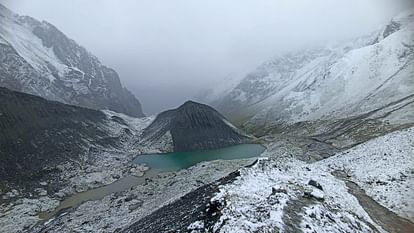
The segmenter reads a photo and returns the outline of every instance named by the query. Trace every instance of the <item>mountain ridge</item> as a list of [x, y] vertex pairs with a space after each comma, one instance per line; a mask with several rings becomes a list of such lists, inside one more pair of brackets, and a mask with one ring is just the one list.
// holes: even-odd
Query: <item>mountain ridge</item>
[[[414, 10], [411, 9], [396, 16], [379, 31], [343, 44], [306, 50], [279, 56], [263, 64], [249, 74], [234, 88], [226, 95], [218, 98], [210, 103], [229, 117], [243, 119], [244, 127], [268, 129], [276, 127], [285, 127], [305, 122], [330, 121], [335, 121], [366, 116], [372, 111], [381, 110], [384, 114], [380, 124], [401, 125], [414, 123], [414, 116], [409, 113], [414, 111], [414, 104], [408, 100], [412, 98], [414, 83], [412, 79], [414, 75], [414, 44], [412, 40], [414, 36]], [[399, 115], [384, 112], [393, 102], [395, 106], [402, 105], [399, 109]]]
[[93, 55], [84, 48], [68, 37], [53, 25], [45, 21], [40, 22], [30, 16], [19, 16], [0, 4], [0, 18], [2, 22], [0, 26], [0, 85], [14, 90], [36, 95], [52, 100], [95, 109], [108, 109], [140, 118], [144, 116], [140, 103], [131, 92], [122, 86], [118, 74], [112, 69], [101, 64], [97, 57]]

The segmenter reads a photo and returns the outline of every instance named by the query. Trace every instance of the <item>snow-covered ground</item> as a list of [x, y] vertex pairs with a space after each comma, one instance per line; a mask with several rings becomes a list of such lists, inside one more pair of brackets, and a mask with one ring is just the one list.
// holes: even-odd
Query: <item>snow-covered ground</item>
[[[349, 193], [346, 184], [331, 173], [337, 170], [342, 170], [370, 196], [379, 203], [405, 218], [413, 220], [413, 185], [414, 137], [414, 127], [374, 139], [324, 160], [315, 162], [314, 152], [293, 146], [298, 140], [288, 139], [287, 143], [280, 142], [281, 138], [268, 137], [264, 139], [267, 149], [257, 164], [249, 168], [242, 168], [240, 177], [232, 183], [221, 187], [219, 192], [212, 199], [222, 203], [221, 218], [213, 227], [221, 232], [269, 232], [275, 229], [286, 232], [301, 230], [305, 232], [374, 232], [382, 230], [359, 203], [356, 197]], [[184, 170], [162, 174], [148, 180], [143, 184], [124, 191], [109, 195], [100, 200], [88, 201], [62, 216], [47, 222], [50, 232], [88, 231], [94, 229], [104, 229], [109, 232], [129, 225], [160, 207], [172, 202], [203, 185], [214, 181], [245, 165], [251, 163], [253, 159], [233, 161], [217, 161], [205, 162]], [[55, 194], [45, 194], [43, 190], [37, 190], [43, 195], [35, 199], [21, 199], [8, 205], [0, 205], [0, 223], [3, 227], [0, 232], [18, 232], [39, 222], [38, 212], [55, 209], [63, 196], [111, 183], [128, 175], [140, 175], [145, 168], [138, 168], [125, 164], [133, 155], [107, 152], [101, 162], [91, 166], [87, 166], [76, 173], [64, 173], [71, 182], [66, 188]], [[153, 118], [138, 120], [120, 115], [106, 110], [107, 117], [120, 116], [134, 133], [139, 133]], [[203, 226], [204, 222], [198, 222], [188, 227], [196, 233]], [[122, 131], [117, 124], [104, 126], [111, 128], [116, 136]]]
[[44, 211], [52, 210], [59, 205], [59, 201], [48, 197], [41, 197], [37, 199], [27, 199], [29, 198], [20, 199], [14, 203], [6, 205], [0, 205], [0, 232], [5, 233], [22, 232], [24, 228], [29, 228], [35, 224], [41, 219], [37, 216], [39, 212]]
[[[153, 121], [154, 117], [140, 118], [132, 118], [116, 112], [105, 110], [108, 121], [102, 126], [107, 131], [109, 136], [117, 137], [123, 148], [98, 148], [97, 153], [87, 153], [77, 161], [60, 165], [59, 168], [62, 172], [61, 179], [68, 182], [66, 186], [55, 193], [46, 193], [41, 198], [25, 199], [22, 203], [21, 199], [5, 205], [0, 205], [0, 224], [6, 226], [7, 233], [20, 232], [24, 227], [28, 228], [42, 220], [37, 216], [40, 212], [53, 210], [59, 206], [59, 202], [74, 194], [109, 184], [131, 175], [141, 176], [147, 168], [130, 162], [140, 153], [148, 153], [159, 151], [159, 145], [143, 145], [138, 142], [143, 129]], [[50, 232], [71, 232], [76, 231], [83, 232], [95, 229], [106, 229], [106, 231], [111, 232], [118, 228], [125, 227], [156, 209], [173, 201], [203, 185], [214, 181], [225, 176], [241, 167], [252, 163], [255, 159], [244, 159], [240, 160], [204, 162], [190, 168], [159, 175], [153, 178], [148, 178], [145, 183], [124, 191], [111, 194], [99, 200], [85, 202], [72, 211], [68, 211], [64, 216], [46, 222], [51, 228]], [[3, 194], [12, 197], [18, 195], [17, 189], [15, 193]], [[169, 143], [161, 141], [164, 151]], [[128, 128], [130, 135], [125, 133]], [[15, 221], [16, 216], [20, 219]], [[4, 228], [0, 228], [1, 233]]]
[[[137, 176], [142, 176], [147, 168], [136, 164], [131, 163], [134, 157], [141, 153], [154, 150], [149, 147], [134, 148], [133, 144], [144, 128], [150, 124], [154, 117], [134, 118], [108, 110], [103, 110], [108, 119], [101, 127], [107, 132], [109, 137], [116, 137], [122, 148], [95, 148], [96, 152], [88, 152], [80, 156], [79, 160], [68, 162], [57, 167], [61, 172], [60, 180], [67, 182], [63, 188], [54, 193], [48, 193], [46, 189], [49, 183], [43, 180], [40, 184], [44, 188], [39, 188], [32, 198], [19, 198], [20, 194], [18, 190], [14, 190], [8, 193], [0, 193], [5, 200], [16, 198], [15, 201], [0, 204], [0, 232], [8, 232], [6, 233], [18, 232], [27, 227], [32, 226], [41, 220], [38, 216], [39, 212], [49, 211], [54, 209], [58, 206], [60, 201], [71, 195], [91, 189], [110, 184], [124, 177], [132, 175]], [[112, 117], [118, 117], [119, 121], [114, 121]], [[127, 129], [129, 134], [125, 133]]]
[[93, 231], [97, 229], [105, 229], [105, 232], [112, 232], [117, 229], [127, 227], [139, 219], [151, 213], [155, 210], [176, 200], [188, 193], [205, 184], [210, 183], [225, 176], [241, 167], [252, 163], [255, 159], [243, 159], [245, 160], [219, 161], [213, 161], [200, 163], [188, 169], [184, 169], [176, 172], [163, 173], [147, 179], [145, 183], [124, 191], [111, 194], [100, 200], [85, 202], [73, 211], [67, 212], [67, 214], [48, 223], [48, 232], [84, 232]]
[[318, 163], [322, 166], [327, 166], [336, 169], [345, 170], [352, 180], [365, 190], [368, 195], [382, 205], [390, 209], [397, 214], [414, 222], [414, 127], [409, 129], [389, 134], [372, 140], [348, 150], [343, 153], [320, 162]]
[[379, 203], [395, 212], [400, 216], [412, 221], [414, 216], [413, 212], [414, 150], [414, 128], [401, 131], [389, 134], [372, 140], [325, 160], [309, 164], [291, 157], [287, 152], [283, 153], [279, 151], [267, 150], [263, 155], [269, 157], [261, 159], [254, 167], [241, 169], [241, 176], [234, 182], [221, 187], [220, 192], [212, 198], [212, 202], [218, 201], [223, 204], [220, 220], [214, 225], [214, 230], [221, 232], [272, 232], [276, 229], [282, 232], [294, 232], [299, 229], [305, 232], [369, 232], [384, 231], [367, 213], [358, 201], [356, 197], [349, 193], [346, 183], [332, 174], [335, 170], [342, 170], [370, 196]]

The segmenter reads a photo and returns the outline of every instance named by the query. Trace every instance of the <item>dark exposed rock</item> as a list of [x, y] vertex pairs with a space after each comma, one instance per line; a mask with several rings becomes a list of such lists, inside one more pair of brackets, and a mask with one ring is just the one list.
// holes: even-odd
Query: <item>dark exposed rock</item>
[[[0, 87], [0, 171], [1, 189], [8, 190], [2, 185], [11, 185], [30, 189], [32, 184], [35, 184], [60, 172], [56, 165], [75, 160], [86, 153], [91, 154], [96, 153], [94, 147], [110, 147], [117, 146], [117, 139], [112, 137], [102, 126], [108, 120], [103, 112], [46, 100], [40, 97], [13, 91]], [[48, 184], [48, 187], [53, 187], [53, 184]], [[58, 183], [62, 185], [61, 179]]]
[[[219, 186], [232, 182], [241, 174], [237, 171], [213, 183], [205, 185], [191, 192], [177, 200], [155, 211], [149, 215], [139, 220], [121, 231], [120, 232], [128, 233], [151, 232], [186, 232], [190, 224], [196, 221], [203, 221], [206, 232], [211, 232], [213, 224], [220, 218], [220, 211], [206, 211], [211, 204], [210, 201], [213, 195], [219, 190]], [[216, 206], [216, 210], [218, 210], [220, 206]]]
[[386, 27], [383, 32], [382, 35], [383, 38], [385, 38], [392, 34], [393, 33], [399, 30], [400, 30], [400, 24], [398, 22], [392, 21], [386, 26]]
[[279, 187], [272, 187], [272, 195], [274, 195], [278, 193], [282, 193], [287, 194], [287, 190], [283, 188]]
[[316, 181], [314, 180], [310, 180], [308, 183], [308, 185], [310, 185], [323, 191], [323, 187]]
[[310, 190], [306, 190], [308, 191], [304, 191], [303, 197], [308, 198], [313, 198], [319, 201], [324, 201], [325, 199], [323, 193], [322, 194], [322, 195], [317, 192]]
[[187, 151], [213, 149], [240, 144], [247, 142], [248, 138], [236, 132], [236, 129], [229, 125], [221, 114], [209, 106], [191, 101], [188, 101], [176, 109], [166, 111], [159, 114], [152, 124], [145, 129], [143, 133], [143, 137], [145, 141], [154, 141], [158, 140], [168, 132], [170, 132], [172, 137], [174, 147], [174, 151]]
[[224, 207], [226, 204], [225, 200], [221, 201], [222, 200], [212, 200], [208, 203], [207, 208], [207, 214], [213, 216], [220, 213], [220, 212]]

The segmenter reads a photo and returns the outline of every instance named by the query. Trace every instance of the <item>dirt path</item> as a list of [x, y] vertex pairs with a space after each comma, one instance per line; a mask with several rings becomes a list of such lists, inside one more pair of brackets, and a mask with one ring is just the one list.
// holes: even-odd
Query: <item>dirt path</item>
[[407, 220], [401, 217], [379, 204], [366, 194], [364, 190], [360, 188], [357, 184], [349, 180], [346, 175], [343, 171], [336, 171], [331, 173], [336, 177], [344, 181], [348, 188], [348, 192], [356, 197], [361, 205], [375, 223], [376, 223], [388, 232], [393, 233], [414, 233], [414, 224]]

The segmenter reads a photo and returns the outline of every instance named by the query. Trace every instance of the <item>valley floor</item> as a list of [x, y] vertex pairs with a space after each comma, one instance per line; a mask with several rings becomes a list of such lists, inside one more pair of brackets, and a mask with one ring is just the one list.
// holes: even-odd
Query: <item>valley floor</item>
[[[308, 141], [300, 139], [275, 137], [265, 137], [263, 141], [267, 149], [253, 166], [239, 168], [255, 162], [251, 159], [243, 160], [205, 162], [181, 171], [162, 174], [126, 191], [109, 195], [100, 200], [85, 202], [77, 208], [65, 210], [47, 222], [41, 220], [36, 216], [40, 211], [51, 210], [59, 204], [58, 199], [46, 195], [36, 199], [20, 199], [9, 206], [1, 205], [0, 212], [1, 232], [96, 232], [98, 228], [100, 232], [151, 232], [144, 230], [149, 228], [153, 232], [184, 231], [197, 232], [273, 232], [277, 230], [281, 232], [412, 232], [414, 217], [414, 193], [412, 188], [414, 184], [414, 127], [374, 139], [342, 152], [337, 152], [332, 148], [321, 145], [316, 146], [321, 153], [337, 153], [332, 157], [315, 162], [321, 158]], [[167, 225], [155, 224], [157, 219], [171, 224]], [[232, 172], [239, 169], [237, 173]]]

